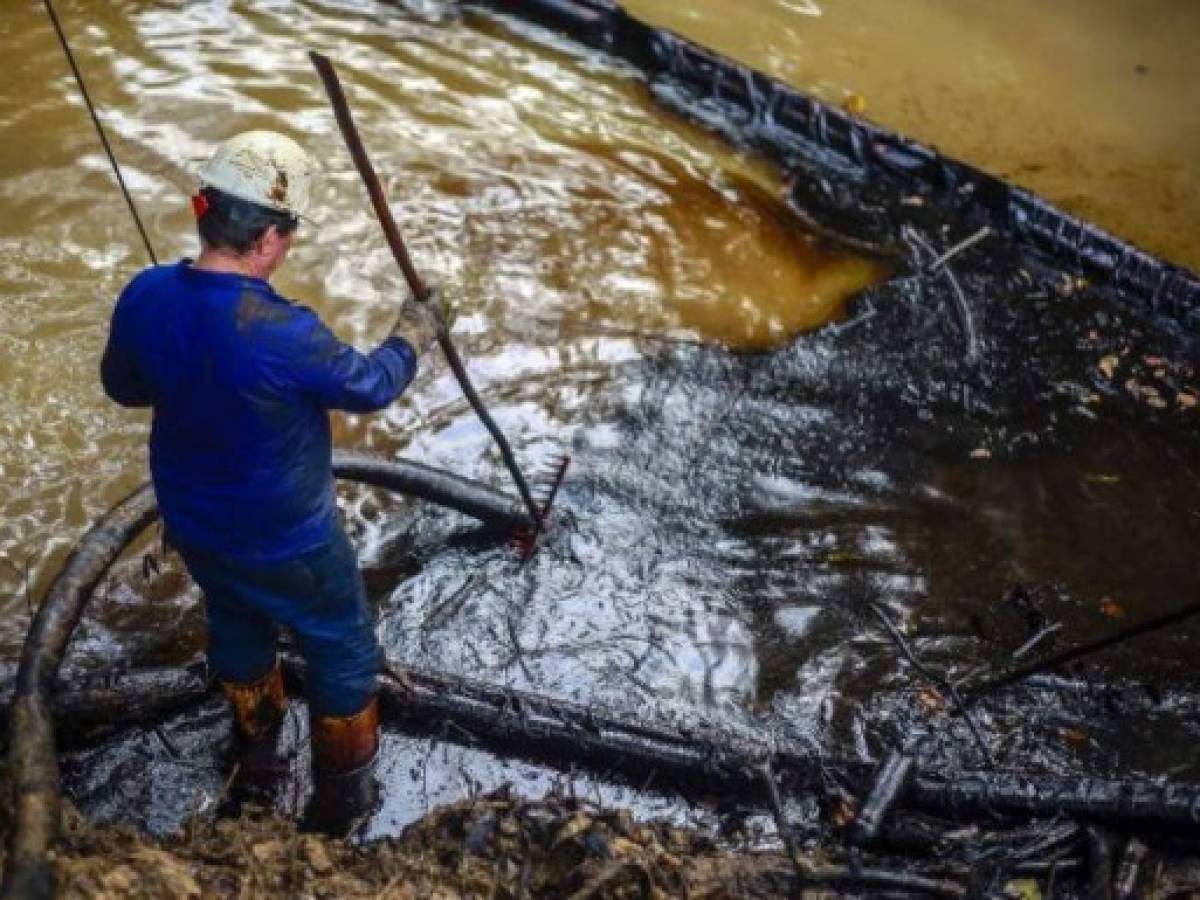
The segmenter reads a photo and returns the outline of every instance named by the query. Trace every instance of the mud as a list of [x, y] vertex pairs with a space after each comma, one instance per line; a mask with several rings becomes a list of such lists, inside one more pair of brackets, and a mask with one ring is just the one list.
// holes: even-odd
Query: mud
[[54, 866], [62, 897], [173, 898], [245, 895], [390, 898], [645, 897], [764, 897], [801, 896], [871, 897], [887, 890], [889, 896], [1029, 896], [1042, 883], [1058, 898], [1092, 896], [1096, 839], [1104, 841], [1112, 875], [1130, 896], [1186, 897], [1200, 885], [1200, 870], [1175, 848], [1082, 829], [1059, 821], [1036, 822], [1020, 827], [940, 831], [937, 821], [908, 818], [889, 825], [885, 846], [852, 855], [823, 849], [802, 831], [796, 866], [781, 854], [760, 848], [761, 838], [740, 825], [714, 837], [661, 820], [643, 821], [626, 810], [601, 806], [560, 786], [538, 801], [516, 797], [509, 786], [469, 796], [428, 813], [393, 839], [365, 844], [298, 832], [294, 822], [253, 810], [236, 820], [194, 819], [166, 840], [154, 841], [125, 826], [97, 825], [70, 808]]
[[236, 821], [192, 822], [167, 842], [148, 842], [133, 829], [95, 825], [73, 810], [68, 813], [64, 838], [53, 862], [62, 898], [185, 898], [205, 896], [288, 896], [388, 898], [497, 898], [578, 896], [613, 897], [646, 896], [656, 890], [675, 897], [686, 887], [694, 897], [725, 897], [736, 884], [740, 896], [776, 896], [795, 881], [782, 857], [722, 851], [701, 835], [662, 823], [639, 824], [626, 812], [602, 810], [586, 800], [555, 794], [539, 802], [522, 801], [503, 790], [442, 808], [406, 830], [398, 839], [362, 846], [297, 832], [293, 822], [257, 813]]

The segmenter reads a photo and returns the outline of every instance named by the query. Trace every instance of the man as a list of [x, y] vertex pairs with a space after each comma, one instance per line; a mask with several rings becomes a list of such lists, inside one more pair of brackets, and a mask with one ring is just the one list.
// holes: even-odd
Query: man
[[234, 707], [235, 741], [245, 764], [271, 757], [286, 701], [275, 647], [280, 625], [292, 629], [306, 662], [317, 820], [337, 830], [361, 800], [378, 747], [377, 673], [380, 656], [355, 554], [336, 516], [329, 409], [368, 412], [388, 407], [413, 379], [417, 359], [431, 346], [442, 320], [439, 303], [406, 301], [394, 330], [379, 347], [365, 355], [338, 340], [312, 311], [277, 295], [268, 280], [284, 261], [309, 200], [314, 164], [299, 144], [280, 134], [256, 130], [228, 139], [205, 166], [194, 203], [202, 249], [197, 259], [144, 270], [125, 288], [116, 306], [100, 373], [107, 395], [126, 407], [154, 407], [149, 461], [166, 532], [205, 595], [209, 667]]

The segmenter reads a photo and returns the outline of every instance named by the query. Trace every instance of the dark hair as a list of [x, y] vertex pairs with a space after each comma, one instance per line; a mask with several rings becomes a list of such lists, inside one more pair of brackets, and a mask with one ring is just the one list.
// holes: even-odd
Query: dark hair
[[248, 252], [269, 227], [274, 225], [282, 237], [295, 230], [299, 223], [296, 217], [226, 194], [215, 188], [205, 187], [201, 191], [209, 206], [197, 222], [200, 238], [211, 247], [228, 249], [240, 254]]

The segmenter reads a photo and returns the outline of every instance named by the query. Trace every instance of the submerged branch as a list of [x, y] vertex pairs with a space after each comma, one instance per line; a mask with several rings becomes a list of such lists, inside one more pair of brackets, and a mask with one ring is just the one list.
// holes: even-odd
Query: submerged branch
[[883, 609], [877, 603], [871, 602], [870, 607], [883, 624], [894, 642], [916, 671], [932, 684], [950, 696], [957, 712], [965, 720], [989, 767], [995, 769], [995, 763], [990, 750], [972, 717], [967, 704], [954, 684], [946, 678], [936, 674], [919, 661], [905, 639]]
[[969, 248], [990, 236], [993, 232], [990, 226], [983, 226], [974, 234], [954, 245], [939, 256], [927, 267], [930, 272], [935, 273], [948, 263], [952, 259]]

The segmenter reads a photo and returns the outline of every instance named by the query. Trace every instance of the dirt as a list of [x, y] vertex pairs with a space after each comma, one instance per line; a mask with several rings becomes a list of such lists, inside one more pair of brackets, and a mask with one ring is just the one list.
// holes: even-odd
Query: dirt
[[[266, 897], [506, 900], [510, 898], [724, 898], [920, 896], [1022, 898], [1093, 896], [1098, 872], [1106, 883], [1129, 889], [1126, 897], [1194, 898], [1200, 889], [1200, 861], [1170, 846], [1171, 838], [1144, 839], [1081, 828], [1061, 817], [999, 833], [977, 825], [944, 833], [931, 852], [914, 852], [912, 842], [920, 832], [912, 820], [894, 823], [891, 858], [851, 851], [837, 842], [802, 842], [794, 867], [781, 852], [731, 848], [701, 833], [660, 822], [638, 822], [629, 811], [608, 809], [556, 792], [534, 802], [502, 789], [434, 810], [396, 837], [362, 845], [300, 831], [290, 819], [251, 812], [236, 819], [193, 819], [176, 835], [153, 841], [129, 826], [94, 824], [68, 803], [64, 810], [64, 836], [51, 855], [60, 898], [131, 898]], [[1103, 841], [1110, 859], [1103, 870], [1095, 865], [1095, 840]], [[908, 859], [900, 855], [900, 832], [908, 834]], [[969, 865], [958, 858], [967, 847], [975, 860]], [[8, 822], [0, 818], [0, 838], [7, 839]]]
[[395, 838], [361, 846], [298, 831], [293, 821], [269, 815], [190, 822], [177, 836], [153, 842], [128, 826], [95, 825], [68, 804], [65, 811], [64, 838], [52, 855], [61, 898], [161, 898], [274, 896], [404, 898], [612, 897], [677, 897], [782, 896], [793, 876], [784, 857], [775, 853], [739, 853], [719, 849], [705, 836], [661, 823], [638, 824], [627, 811], [604, 811], [587, 802], [557, 795], [530, 802], [501, 791], [436, 810]]

